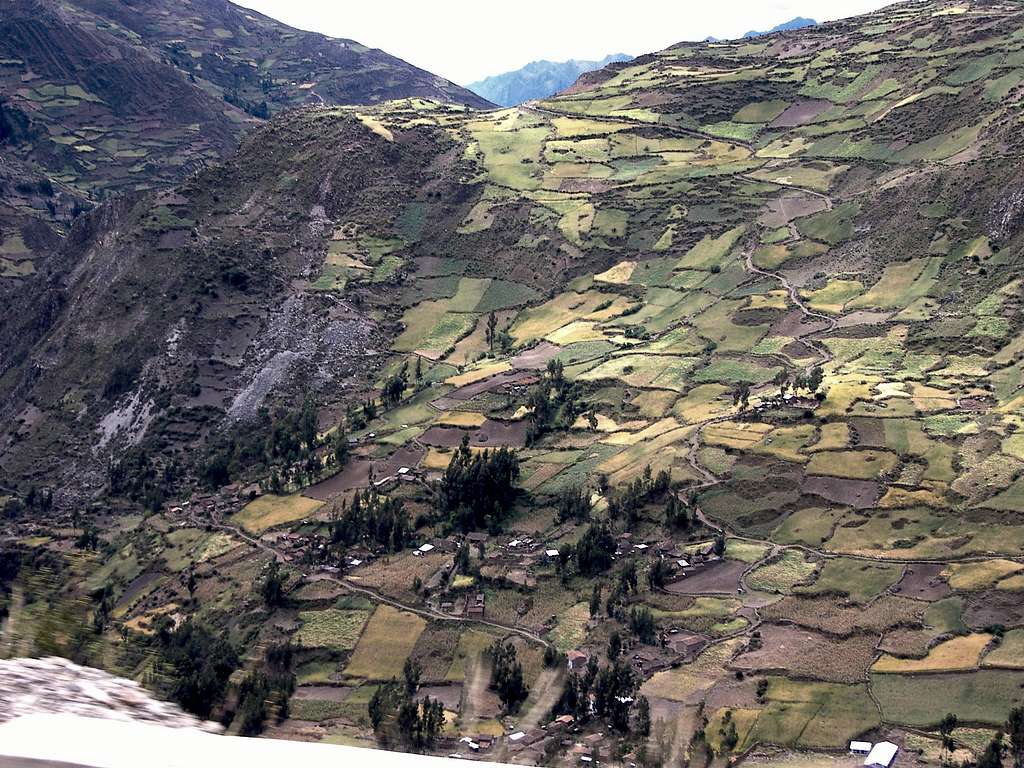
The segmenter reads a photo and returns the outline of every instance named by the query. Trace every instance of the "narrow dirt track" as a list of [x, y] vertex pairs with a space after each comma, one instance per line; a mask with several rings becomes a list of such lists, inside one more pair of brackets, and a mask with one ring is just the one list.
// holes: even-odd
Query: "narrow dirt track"
[[[515, 635], [548, 648], [552, 644], [536, 633], [520, 627], [489, 620], [450, 615], [436, 610], [407, 604], [367, 587], [356, 584], [347, 578], [336, 576], [328, 572], [311, 572], [299, 569], [306, 577], [321, 581], [327, 581], [340, 585], [349, 592], [363, 596], [378, 604], [386, 604], [397, 609], [416, 614], [429, 620], [488, 626]], [[255, 548], [272, 555], [281, 562], [286, 562], [285, 554], [281, 551], [265, 542], [246, 533], [239, 527], [227, 524], [215, 517], [208, 521], [200, 521], [193, 517], [193, 522], [198, 525], [210, 524], [219, 529], [241, 539]]]

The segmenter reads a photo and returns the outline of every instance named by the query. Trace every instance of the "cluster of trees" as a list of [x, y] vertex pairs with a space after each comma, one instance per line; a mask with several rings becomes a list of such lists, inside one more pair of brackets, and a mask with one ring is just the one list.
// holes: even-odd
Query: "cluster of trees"
[[[639, 581], [639, 574], [636, 560], [626, 560], [624, 565], [619, 571], [605, 604], [606, 614], [623, 623], [628, 623], [634, 632], [645, 643], [653, 643], [654, 627], [653, 618], [649, 615], [642, 615], [643, 608], [634, 608], [631, 614], [627, 616], [624, 609], [628, 596], [638, 591]], [[648, 575], [648, 582], [652, 581], [649, 570]], [[640, 617], [636, 616], [638, 611], [642, 612]]]
[[45, 514], [51, 510], [53, 505], [53, 492], [49, 489], [40, 489], [33, 484], [23, 499], [13, 496], [8, 499], [4, 505], [3, 510], [4, 517], [12, 520], [16, 519], [26, 512], [30, 513], [37, 512]]
[[651, 611], [647, 606], [634, 606], [631, 610], [629, 619], [630, 629], [642, 643], [649, 645], [654, 644], [656, 635], [656, 624]]
[[[1014, 768], [1024, 768], [1024, 707], [1015, 707], [1009, 713], [1005, 729], [998, 729], [976, 763], [977, 768], [1002, 768], [1008, 752]], [[947, 715], [940, 726], [944, 749], [951, 751], [954, 745], [951, 735], [958, 722], [954, 715]], [[964, 762], [964, 768], [969, 768], [969, 763]], [[1009, 739], [1009, 746], [1005, 743]]]
[[123, 497], [143, 504], [147, 510], [155, 511], [161, 508], [165, 500], [173, 493], [176, 486], [184, 478], [184, 472], [175, 459], [164, 461], [150, 455], [144, 449], [138, 448], [124, 453], [120, 459], [109, 463], [107, 469], [107, 478], [109, 490], [112, 495]]
[[496, 692], [508, 712], [516, 712], [529, 693], [529, 689], [524, 682], [522, 668], [517, 656], [515, 646], [510, 643], [505, 643], [499, 640], [488, 651], [492, 664], [492, 670], [490, 688]]
[[[385, 407], [392, 408], [400, 402], [408, 385], [407, 363], [404, 363], [398, 373], [388, 377], [385, 381], [381, 391], [381, 399]], [[417, 358], [417, 366], [419, 363], [419, 358]]]
[[295, 678], [292, 670], [294, 653], [290, 644], [271, 646], [267, 648], [262, 663], [245, 678], [239, 687], [238, 696], [238, 706], [233, 720], [238, 724], [238, 733], [243, 736], [256, 736], [263, 731], [266, 721], [272, 717], [279, 722], [288, 716], [288, 705], [295, 688]]
[[[275, 557], [268, 564], [259, 582], [259, 592], [266, 607], [273, 609], [283, 604], [286, 593], [285, 587], [287, 580], [287, 575], [282, 572], [278, 562]], [[194, 573], [190, 573], [189, 580], [189, 586], [190, 596], [194, 591]]]
[[225, 91], [223, 97], [225, 101], [253, 116], [259, 119], [269, 119], [271, 114], [268, 103], [265, 99], [259, 102], [245, 100], [236, 90], [231, 91]]
[[574, 557], [578, 573], [587, 577], [595, 576], [608, 570], [613, 562], [613, 556], [616, 550], [616, 545], [609, 526], [603, 522], [598, 522], [590, 525], [574, 548], [570, 546], [565, 547], [565, 556], [569, 558]]
[[579, 723], [586, 723], [591, 717], [592, 713], [607, 720], [610, 726], [621, 733], [633, 732], [643, 737], [650, 733], [650, 712], [649, 703], [644, 696], [637, 697], [638, 682], [637, 677], [624, 659], [617, 658], [601, 669], [595, 657], [591, 657], [585, 670], [579, 673], [569, 675], [561, 697], [555, 710], [572, 714]]
[[312, 400], [308, 397], [300, 409], [280, 412], [274, 415], [264, 410], [253, 424], [241, 426], [210, 450], [199, 468], [200, 479], [210, 488], [220, 487], [246, 474], [257, 472], [270, 473], [266, 485], [269, 491], [280, 494], [290, 484], [302, 485], [318, 478], [331, 469], [343, 466], [347, 460], [349, 447], [346, 432], [340, 428], [330, 435], [321, 437], [318, 433], [316, 409]]
[[625, 518], [629, 526], [634, 525], [639, 519], [640, 513], [646, 503], [654, 499], [660, 498], [670, 490], [671, 484], [671, 477], [667, 471], [662, 470], [653, 478], [650, 466], [647, 466], [642, 476], [636, 479], [623, 489], [607, 493], [609, 517], [614, 520]]
[[545, 374], [541, 380], [529, 392], [527, 405], [532, 411], [530, 429], [527, 436], [527, 444], [530, 444], [546, 432], [557, 427], [569, 427], [584, 409], [584, 405], [580, 400], [580, 385], [565, 379], [563, 362], [556, 360], [549, 360]]
[[356, 493], [351, 504], [343, 503], [339, 518], [330, 524], [331, 543], [351, 546], [360, 543], [383, 547], [388, 553], [402, 550], [408, 545], [411, 534], [409, 517], [401, 500], [380, 495], [370, 488], [360, 493]]
[[241, 735], [252, 736], [260, 734], [269, 718], [279, 721], [287, 717], [289, 700], [295, 689], [293, 648], [288, 644], [269, 646], [237, 688], [237, 703], [233, 712], [224, 706], [230, 702], [226, 695], [229, 679], [242, 663], [232, 643], [190, 619], [175, 629], [170, 619], [164, 619], [158, 626], [152, 642], [156, 647], [159, 667], [169, 681], [168, 696], [184, 709], [206, 720], [219, 712], [224, 723], [234, 720]]
[[513, 340], [507, 329], [498, 330], [498, 318], [493, 310], [488, 314], [487, 324], [485, 328], [485, 339], [491, 353], [498, 347], [499, 351], [504, 352], [511, 348]]
[[155, 637], [160, 665], [169, 673], [168, 677], [172, 681], [169, 692], [170, 698], [187, 711], [206, 720], [223, 700], [229, 677], [239, 667], [239, 658], [233, 646], [222, 637], [211, 633], [204, 627], [188, 620], [175, 629], [169, 618], [161, 622], [156, 631]]
[[579, 524], [589, 519], [591, 508], [589, 493], [582, 486], [572, 486], [562, 491], [558, 496], [556, 520], [559, 524], [571, 520]]
[[379, 687], [371, 699], [368, 708], [370, 720], [376, 737], [383, 746], [400, 745], [408, 749], [432, 749], [445, 723], [444, 708], [440, 700], [433, 700], [426, 695], [420, 703], [414, 699], [419, 686], [420, 670], [416, 663], [407, 658], [403, 671], [404, 681], [394, 679]]
[[519, 461], [514, 452], [506, 448], [476, 453], [470, 451], [468, 437], [464, 436], [461, 446], [455, 453], [440, 483], [437, 496], [438, 509], [447, 515], [450, 523], [459, 530], [466, 532], [482, 528], [497, 531], [513, 504], [516, 495], [515, 482], [520, 476]]
[[673, 531], [686, 530], [695, 522], [695, 517], [692, 518], [689, 506], [680, 502], [675, 494], [670, 494], [665, 509], [665, 524], [668, 529]]
[[[779, 395], [785, 395], [790, 388], [795, 393], [801, 390], [805, 390], [821, 402], [827, 396], [822, 388], [824, 377], [823, 369], [819, 366], [814, 366], [807, 374], [799, 373], [794, 376], [784, 369], [779, 372], [773, 379], [773, 383], [779, 386]], [[738, 382], [732, 389], [733, 404], [739, 408], [740, 412], [745, 412], [749, 407], [749, 401], [751, 393], [751, 384], [747, 382]]]

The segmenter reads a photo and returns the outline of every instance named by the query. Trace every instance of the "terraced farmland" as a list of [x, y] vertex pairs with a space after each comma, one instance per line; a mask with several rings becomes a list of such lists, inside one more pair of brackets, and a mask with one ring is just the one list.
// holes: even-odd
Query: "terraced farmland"
[[[34, 458], [56, 437], [90, 448], [93, 434], [151, 422], [180, 453], [202, 444], [196, 425], [224, 415], [226, 425], [196, 474], [214, 488], [193, 507], [162, 505], [169, 521], [214, 524], [246, 547], [211, 556], [199, 571], [198, 604], [224, 610], [233, 592], [248, 594], [268, 636], [300, 647], [299, 707], [317, 722], [365, 729], [370, 697], [413, 660], [450, 715], [451, 734], [470, 737], [515, 727], [488, 684], [495, 640], [513, 643], [530, 693], [529, 723], [546, 707], [572, 709], [559, 653], [579, 650], [608, 670], [615, 636], [637, 693], [645, 696], [676, 757], [701, 758], [702, 740], [735, 755], [760, 745], [835, 751], [855, 737], [910, 739], [907, 728], [934, 730], [949, 711], [985, 736], [1022, 702], [1017, 653], [1024, 621], [1024, 479], [1021, 278], [1021, 11], [1016, 5], [934, 2], [898, 5], [877, 13], [763, 39], [681, 45], [602, 71], [566, 95], [484, 114], [412, 99], [359, 108], [312, 109], [279, 118], [262, 135], [280, 154], [252, 143], [235, 162], [189, 186], [189, 219], [207, 251], [163, 240], [188, 266], [237, 259], [239, 232], [258, 232], [263, 250], [245, 261], [248, 277], [211, 275], [217, 293], [180, 309], [180, 326], [140, 311], [137, 327], [160, 343], [133, 345], [128, 390], [80, 376], [74, 397], [61, 383], [84, 366], [76, 353], [45, 347], [51, 367], [32, 371], [8, 471], [38, 472]], [[124, 615], [138, 627], [194, 598], [180, 585], [187, 545], [158, 530], [158, 546], [108, 522], [110, 546], [104, 562], [76, 561], [96, 585], [129, 592]], [[150, 251], [186, 211], [154, 200], [113, 244]], [[514, 487], [474, 518], [474, 501], [500, 484], [489, 475], [456, 503], [454, 486], [507, 449], [515, 453]], [[271, 609], [252, 587], [260, 571], [244, 562], [269, 556], [287, 565], [289, 602]], [[82, 330], [115, 320], [83, 295]], [[242, 622], [205, 607], [200, 615], [245, 634]], [[277, 231], [281, 220], [302, 221], [301, 236]], [[39, 602], [14, 607], [29, 627]], [[128, 292], [109, 295], [121, 318]], [[178, 363], [182, 348], [194, 356], [194, 370]], [[301, 138], [302, 159], [283, 159]], [[247, 191], [213, 201], [217, 189]]]

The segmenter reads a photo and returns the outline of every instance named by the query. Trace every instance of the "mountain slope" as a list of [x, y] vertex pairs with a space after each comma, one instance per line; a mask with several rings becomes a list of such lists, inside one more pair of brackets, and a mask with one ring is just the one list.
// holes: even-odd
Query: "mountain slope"
[[417, 97], [485, 109], [491, 104], [451, 82], [409, 64], [389, 54], [353, 41], [297, 30], [261, 14], [223, 0], [157, 0], [145, 3], [132, 3], [125, 0], [76, 0], [75, 4], [118, 28], [186, 73], [216, 85], [231, 100], [255, 111], [265, 102], [270, 112], [306, 104], [366, 104], [398, 98]]
[[488, 77], [468, 85], [468, 89], [496, 104], [504, 106], [513, 106], [528, 101], [552, 96], [571, 86], [582, 74], [600, 69], [613, 62], [628, 61], [633, 57], [621, 53], [609, 55], [598, 61], [571, 60], [562, 62], [553, 62], [544, 60], [532, 62], [520, 69]]
[[[821, 265], [808, 273], [795, 266], [793, 294], [823, 305], [833, 292], [846, 291], [845, 303], [879, 308], [871, 284], [896, 269], [895, 256], [928, 270], [923, 286], [956, 285], [954, 311], [1010, 281], [1012, 249], [1001, 251], [1000, 268], [942, 266], [966, 248], [981, 259], [996, 258], [979, 237], [1008, 242], [1017, 236], [1016, 205], [1006, 198], [1020, 140], [1014, 130], [1012, 66], [976, 51], [1002, 50], [1011, 62], [1019, 45], [999, 32], [1007, 11], [935, 16], [908, 8], [777, 37], [710, 48], [688, 44], [605, 71], [591, 90], [544, 102], [540, 110], [511, 110], [485, 120], [448, 110], [424, 111], [412, 103], [388, 107], [362, 119], [366, 135], [353, 147], [375, 142], [402, 174], [405, 152], [417, 135], [458, 134], [452, 153], [461, 161], [421, 160], [430, 171], [407, 171], [427, 186], [399, 185], [375, 204], [388, 218], [370, 228], [371, 237], [384, 238], [391, 265], [379, 281], [360, 279], [362, 267], [311, 266], [305, 289], [297, 271], [251, 281], [265, 290], [316, 296], [354, 290], [386, 295], [394, 279], [417, 285], [416, 259], [435, 253], [461, 254], [476, 264], [478, 250], [491, 255], [486, 268], [524, 285], [524, 297], [551, 279], [561, 280], [621, 260], [680, 258], [704, 236], [747, 242], [756, 234], [745, 222], [762, 210], [762, 219], [780, 222], [753, 262]], [[225, 249], [222, 268], [229, 271], [242, 210], [197, 214], [187, 203], [158, 203], [117, 227], [119, 240], [147, 244], [175, 264], [196, 242]], [[847, 70], [869, 50], [898, 50], [920, 34], [951, 40], [970, 32], [975, 48], [953, 55], [940, 72], [913, 55]], [[176, 313], [163, 311], [160, 331], [122, 330], [112, 336], [131, 340], [132, 352], [110, 348], [111, 360], [143, 372], [172, 327]], [[329, 150], [317, 131], [333, 121], [359, 132], [354, 112], [324, 112], [316, 120], [298, 117], [269, 129], [272, 136], [294, 136], [318, 152]], [[69, 299], [68, 328], [104, 329], [102, 315], [85, 324], [73, 311], [107, 312], [135, 291], [113, 280], [89, 303]], [[284, 157], [258, 159], [250, 153], [227, 167], [248, 163], [266, 166], [266, 175], [287, 190], [297, 176], [289, 164], [302, 155], [287, 151]], [[943, 204], [969, 223], [962, 226], [910, 214], [907, 206], [939, 206], [935, 196], [956, 196]], [[986, 185], [968, 207], [954, 190], [977, 176], [981, 167], [1007, 183]], [[75, 358], [80, 345], [49, 340], [45, 359]], [[794, 224], [787, 213], [771, 213], [779, 204], [812, 214], [824, 205], [834, 212]], [[413, 237], [398, 232], [398, 214], [431, 223]], [[316, 228], [326, 233], [349, 223], [342, 205]], [[771, 370], [756, 354], [741, 368], [756, 381]], [[321, 215], [311, 199], [307, 208], [285, 207], [297, 223]], [[268, 187], [258, 211], [280, 207], [288, 198]], [[873, 23], [892, 31], [865, 44], [860, 28]], [[104, 417], [110, 401], [89, 398], [93, 423]], [[723, 285], [753, 279], [731, 262]], [[451, 190], [444, 206], [426, 195], [431, 183]], [[1003, 230], [992, 230], [990, 221], [1000, 206], [1009, 206]], [[922, 307], [923, 292], [912, 310], [932, 317], [942, 305]], [[218, 196], [208, 173], [202, 182], [205, 197]], [[357, 171], [367, 180], [376, 171], [360, 159]], [[73, 296], [83, 286], [65, 277], [65, 289]], [[65, 376], [77, 366], [66, 360], [55, 368]], [[924, 329], [911, 323], [905, 328], [913, 339]], [[997, 344], [998, 338], [982, 335], [974, 343]], [[930, 243], [934, 240], [950, 250], [944, 258]], [[213, 405], [230, 411], [229, 394]], [[287, 241], [286, 230], [264, 236]], [[94, 393], [102, 382], [81, 383]], [[829, 69], [807, 63], [832, 61]], [[461, 227], [449, 224], [465, 214]], [[95, 254], [85, 260], [98, 268]]]
[[359, 104], [413, 96], [486, 108], [486, 100], [384, 53], [347, 41], [301, 32], [222, 0], [199, 0], [132, 4], [121, 0], [87, 0], [60, 4], [46, 0], [11, 0], [0, 36], [0, 85], [11, 120], [21, 125], [20, 134], [5, 141], [5, 153], [17, 156], [94, 201], [109, 192], [167, 183], [229, 153], [255, 117], [304, 104]]
[[306, 104], [362, 104], [402, 97], [419, 97], [480, 107], [490, 106], [480, 97], [385, 53], [356, 43], [298, 31], [222, 0], [132, 3], [125, 0], [8, 0], [0, 30], [0, 176], [0, 272], [0, 297], [6, 296], [52, 252], [52, 240], [34, 235], [45, 228], [62, 235], [77, 213], [114, 194], [171, 184], [232, 153], [243, 133], [273, 112]]
[[[478, 631], [514, 634], [524, 679], [546, 711], [567, 682], [542, 662], [547, 649], [580, 648], [599, 660], [603, 710], [594, 714], [575, 674], [562, 704], [604, 736], [603, 755], [637, 743], [608, 724], [630, 725], [646, 699], [654, 712], [702, 706], [708, 723], [683, 717], [655, 763], [673, 764], [706, 748], [742, 755], [760, 743], [836, 753], [860, 735], [923, 739], [949, 713], [993, 733], [1021, 701], [1024, 530], [1024, 190], [1024, 8], [1019, 4], [929, 0], [812, 28], [723, 44], [683, 44], [584, 76], [569, 92], [531, 105], [481, 114], [419, 101], [289, 112], [260, 127], [226, 163], [199, 173], [178, 188], [105, 205], [83, 217], [17, 308], [0, 307], [0, 486], [15, 497], [4, 532], [35, 556], [68, 563], [53, 594], [79, 597], [89, 637], [109, 648], [153, 648], [144, 628], [182, 611], [253, 650], [291, 641], [301, 685], [294, 717], [339, 711], [309, 699], [345, 696], [346, 727], [365, 715], [366, 680], [387, 680], [407, 657], [422, 664], [429, 685], [487, 685], [466, 659], [492, 642]], [[453, 695], [457, 736], [471, 738], [500, 708]], [[103, 586], [128, 637], [93, 632]], [[491, 498], [507, 455], [482, 452], [502, 446], [516, 451], [508, 502]], [[535, 732], [534, 759], [561, 749], [564, 730]], [[631, 644], [618, 674], [603, 653], [613, 632]], [[52, 603], [10, 599], [21, 628]], [[273, 559], [286, 575], [284, 604], [267, 600]], [[377, 648], [387, 632], [403, 637], [383, 662]], [[460, 537], [485, 528], [485, 553]], [[96, 654], [136, 668], [139, 654]], [[41, 502], [32, 485], [54, 489], [53, 508]], [[607, 696], [619, 677], [628, 695]]]

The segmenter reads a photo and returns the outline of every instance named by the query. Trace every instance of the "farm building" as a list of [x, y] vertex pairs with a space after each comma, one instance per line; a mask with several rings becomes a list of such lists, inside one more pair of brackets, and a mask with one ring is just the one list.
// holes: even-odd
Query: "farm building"
[[667, 636], [664, 643], [666, 647], [675, 653], [680, 654], [688, 658], [696, 655], [706, 644], [706, 639], [700, 635], [689, 633], [680, 632], [680, 633]]
[[869, 742], [859, 741], [851, 741], [849, 747], [849, 752], [856, 754], [862, 754], [867, 755], [871, 750], [873, 745]]
[[569, 651], [567, 654], [567, 667], [571, 672], [585, 668], [589, 660], [589, 655], [586, 653], [575, 649]]
[[898, 751], [898, 746], [888, 741], [884, 741], [878, 743], [873, 746], [862, 764], [868, 768], [890, 768], [894, 761]]
[[467, 606], [466, 613], [468, 616], [483, 617], [485, 614], [485, 597], [484, 593], [478, 593], [468, 600], [467, 601]]

